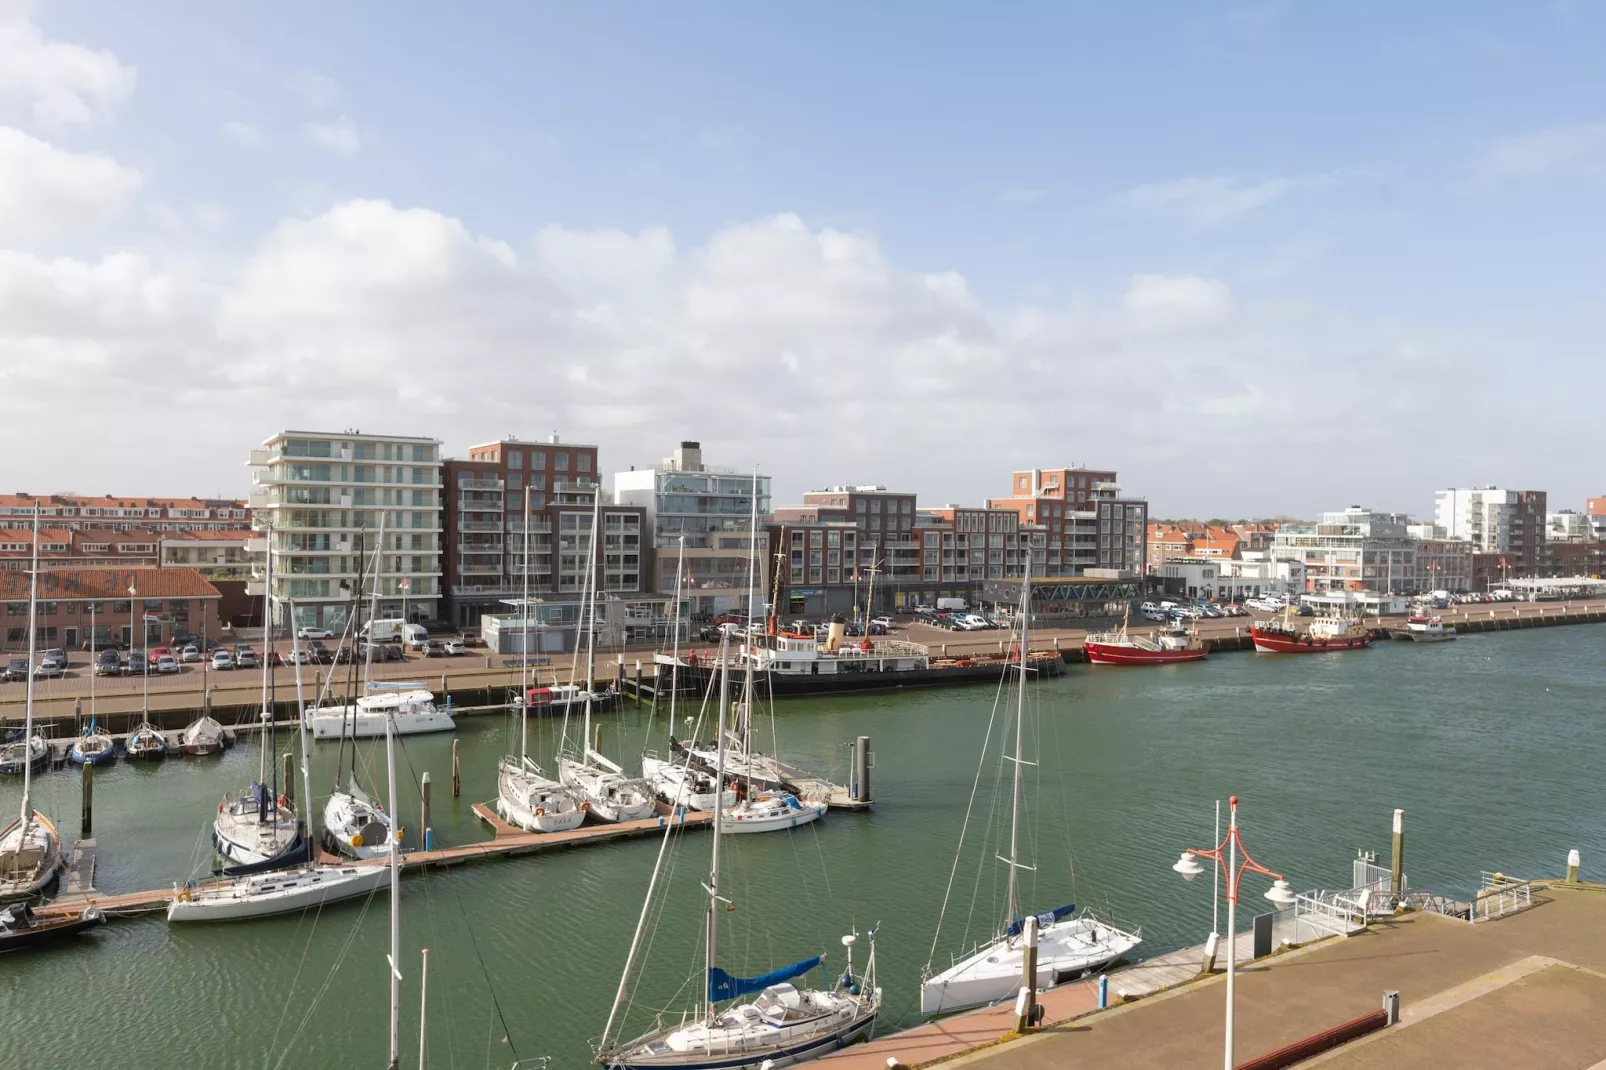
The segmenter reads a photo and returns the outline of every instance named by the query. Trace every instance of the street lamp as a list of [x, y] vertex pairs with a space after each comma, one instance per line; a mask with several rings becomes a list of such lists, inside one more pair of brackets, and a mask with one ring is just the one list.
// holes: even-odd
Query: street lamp
[[[1291, 905], [1297, 899], [1283, 876], [1256, 863], [1242, 844], [1237, 821], [1238, 798], [1234, 795], [1229, 798], [1229, 829], [1227, 834], [1214, 848], [1205, 850], [1193, 849], [1185, 850], [1171, 868], [1189, 882], [1204, 870], [1197, 859], [1209, 859], [1216, 862], [1227, 884], [1228, 912], [1226, 1005], [1225, 1012], [1224, 1069], [1234, 1069], [1234, 1013], [1236, 958], [1235, 942], [1236, 932], [1235, 917], [1242, 875], [1247, 870], [1270, 876], [1275, 883], [1263, 896], [1280, 907]], [[1238, 856], [1241, 851], [1243, 858], [1241, 864]]]

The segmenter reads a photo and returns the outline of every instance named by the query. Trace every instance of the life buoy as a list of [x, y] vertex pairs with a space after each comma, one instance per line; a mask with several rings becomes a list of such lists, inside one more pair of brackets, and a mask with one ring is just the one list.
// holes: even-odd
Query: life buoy
[[276, 801], [278, 807], [282, 809], [287, 808], [287, 801], [284, 795], [281, 794]]
[[537, 806], [534, 811], [535, 816], [540, 817], [545, 816], [546, 810], [544, 806]]
[[579, 808], [580, 812], [585, 813], [590, 811], [592, 805], [587, 801], [581, 801]]

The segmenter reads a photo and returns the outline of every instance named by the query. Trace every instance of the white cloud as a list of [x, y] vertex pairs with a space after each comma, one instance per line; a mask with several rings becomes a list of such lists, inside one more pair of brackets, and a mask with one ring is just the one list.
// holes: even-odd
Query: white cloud
[[315, 143], [332, 152], [342, 155], [352, 155], [361, 149], [362, 142], [357, 128], [347, 116], [342, 115], [327, 123], [311, 122], [306, 125], [307, 134]]
[[315, 111], [324, 111], [331, 110], [339, 104], [342, 96], [340, 86], [333, 78], [310, 71], [300, 71], [291, 78], [291, 89], [307, 107]]
[[259, 147], [265, 143], [265, 136], [259, 128], [251, 124], [241, 121], [230, 120], [223, 123], [221, 129], [224, 137], [239, 147], [248, 148]]
[[31, 3], [14, 1], [0, 4], [0, 96], [17, 96], [31, 101], [35, 118], [50, 125], [87, 122], [115, 109], [132, 93], [136, 80], [135, 68], [122, 64], [110, 50], [93, 50], [80, 45], [48, 40], [30, 18]]
[[117, 211], [140, 183], [139, 172], [102, 155], [69, 152], [17, 130], [0, 126], [0, 236], [53, 234], [90, 225]]
[[1179, 214], [1196, 225], [1206, 227], [1223, 225], [1279, 200], [1296, 188], [1296, 179], [1278, 177], [1255, 183], [1245, 183], [1222, 177], [1188, 178], [1166, 182], [1140, 185], [1116, 197], [1118, 204], [1132, 209]]
[[1485, 178], [1499, 179], [1532, 177], [1572, 169], [1585, 169], [1598, 172], [1606, 168], [1606, 122], [1581, 122], [1550, 127], [1499, 140], [1489, 147], [1478, 162], [1478, 169]]
[[1190, 275], [1174, 276], [1140, 274], [1133, 277], [1123, 299], [1124, 306], [1139, 329], [1184, 330], [1204, 329], [1225, 324], [1235, 312], [1231, 288], [1222, 281]]

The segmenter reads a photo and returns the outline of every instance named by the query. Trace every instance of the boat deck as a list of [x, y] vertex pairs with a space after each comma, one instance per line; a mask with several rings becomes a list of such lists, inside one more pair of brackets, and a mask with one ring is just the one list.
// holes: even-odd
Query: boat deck
[[[492, 804], [478, 803], [471, 808], [496, 833], [491, 841], [421, 851], [404, 851], [400, 862], [403, 869], [441, 868], [489, 858], [508, 857], [542, 851], [643, 836], [660, 831], [671, 821], [687, 827], [700, 827], [709, 823], [711, 814], [691, 811], [674, 817], [669, 807], [660, 804], [659, 816], [628, 823], [585, 825], [572, 831], [557, 833], [524, 833], [497, 817]], [[80, 844], [67, 866], [67, 878], [61, 895], [36, 909], [41, 917], [75, 914], [88, 905], [96, 905], [110, 916], [128, 916], [166, 909], [174, 894], [173, 888], [111, 895], [93, 888], [94, 842], [88, 839]], [[333, 862], [338, 860], [320, 851], [319, 862]], [[385, 865], [384, 860], [358, 864]], [[74, 873], [88, 873], [74, 882]], [[83, 849], [88, 845], [87, 860]]]

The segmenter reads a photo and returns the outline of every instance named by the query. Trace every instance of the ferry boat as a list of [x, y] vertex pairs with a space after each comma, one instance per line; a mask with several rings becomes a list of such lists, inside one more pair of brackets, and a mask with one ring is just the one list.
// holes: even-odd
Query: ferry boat
[[1390, 636], [1395, 640], [1419, 642], [1437, 642], [1456, 639], [1457, 634], [1453, 626], [1446, 626], [1438, 616], [1414, 615], [1408, 617], [1404, 627], [1390, 630]]
[[1110, 665], [1148, 665], [1203, 660], [1209, 650], [1195, 632], [1178, 623], [1150, 637], [1129, 635], [1125, 621], [1118, 632], [1089, 634], [1084, 641], [1084, 651], [1090, 663]]
[[[731, 675], [733, 679], [751, 666], [755, 680], [754, 694], [785, 697], [1000, 681], [1016, 658], [1009, 653], [984, 652], [934, 656], [926, 645], [899, 640], [861, 638], [846, 643], [841, 623], [834, 623], [822, 637], [778, 630], [772, 618], [767, 631], [742, 643], [732, 654]], [[678, 686], [697, 695], [706, 692], [719, 667], [719, 656], [694, 651], [680, 657], [677, 673]], [[1064, 675], [1064, 661], [1056, 650], [1031, 652], [1028, 662], [1037, 678]], [[662, 679], [676, 660], [667, 653], [654, 656]]]
[[1251, 634], [1256, 651], [1279, 653], [1316, 653], [1368, 648], [1372, 640], [1372, 632], [1359, 618], [1326, 615], [1314, 617], [1306, 629], [1300, 631], [1286, 612], [1282, 618], [1259, 622], [1251, 626]]

